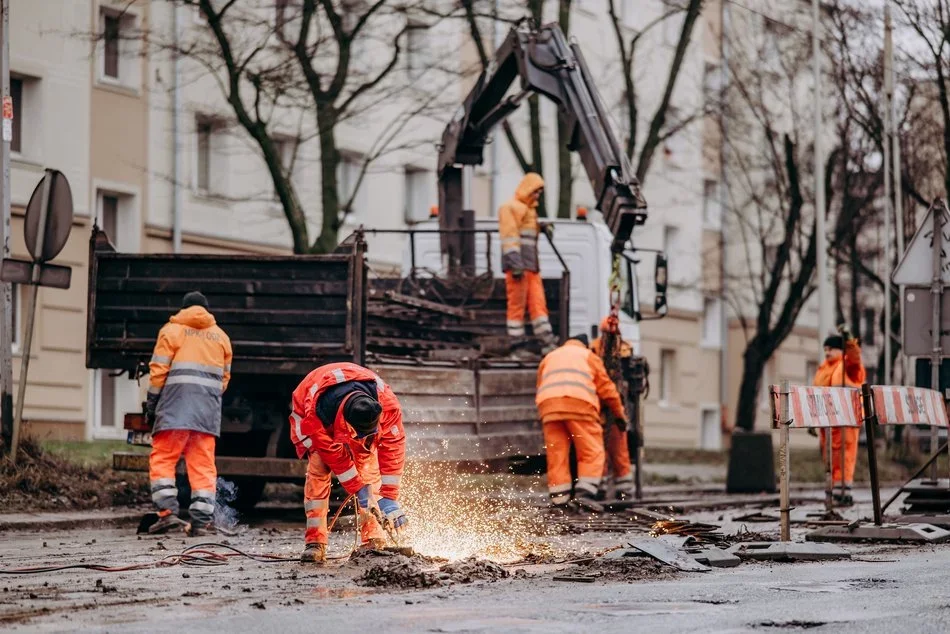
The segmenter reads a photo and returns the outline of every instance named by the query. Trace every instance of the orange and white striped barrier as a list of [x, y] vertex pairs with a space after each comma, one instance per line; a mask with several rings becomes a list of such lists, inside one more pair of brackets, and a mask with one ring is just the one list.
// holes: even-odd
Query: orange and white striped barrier
[[923, 425], [941, 427], [950, 427], [947, 410], [942, 395], [937, 391], [924, 388], [900, 386], [871, 386], [871, 392], [878, 425]]

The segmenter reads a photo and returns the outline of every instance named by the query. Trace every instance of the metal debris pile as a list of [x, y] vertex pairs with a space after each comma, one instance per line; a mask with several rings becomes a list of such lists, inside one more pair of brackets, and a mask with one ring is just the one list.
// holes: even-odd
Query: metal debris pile
[[370, 567], [357, 581], [363, 585], [375, 587], [402, 588], [406, 589], [438, 587], [456, 584], [465, 584], [480, 581], [495, 581], [509, 577], [508, 570], [492, 562], [472, 557], [433, 568], [431, 559], [416, 557], [407, 557], [396, 555], [377, 565]]

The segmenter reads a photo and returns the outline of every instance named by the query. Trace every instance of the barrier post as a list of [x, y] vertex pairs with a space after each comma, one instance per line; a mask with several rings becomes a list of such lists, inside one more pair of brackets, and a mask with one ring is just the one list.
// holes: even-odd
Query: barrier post
[[865, 383], [862, 387], [862, 400], [868, 457], [870, 482], [872, 498], [874, 525], [881, 526], [883, 521], [880, 494], [878, 467], [876, 456], [876, 443], [875, 434], [877, 422], [877, 417], [873, 407], [873, 400], [870, 386]]
[[826, 447], [825, 455], [826, 461], [826, 479], [825, 502], [826, 512], [830, 513], [833, 509], [833, 490], [834, 484], [833, 477], [832, 428], [829, 427], [819, 430], [819, 433], [824, 435]]
[[780, 538], [782, 542], [790, 542], [790, 497], [789, 428], [791, 421], [789, 398], [790, 387], [788, 380], [781, 382], [780, 403], [780, 492], [781, 500], [780, 517], [781, 521], [780, 530]]

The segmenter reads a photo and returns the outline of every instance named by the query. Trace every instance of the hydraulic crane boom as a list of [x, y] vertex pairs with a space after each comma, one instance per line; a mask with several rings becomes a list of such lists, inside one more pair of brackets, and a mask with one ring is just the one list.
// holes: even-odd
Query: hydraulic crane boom
[[[634, 227], [645, 222], [647, 206], [628, 161], [610, 126], [606, 112], [578, 44], [569, 44], [558, 24], [545, 25], [538, 29], [522, 24], [513, 29], [498, 50], [490, 67], [483, 72], [456, 115], [443, 132], [438, 165], [440, 221], [442, 228], [456, 229], [467, 225], [463, 207], [463, 167], [483, 163], [483, 151], [491, 129], [516, 109], [524, 98], [533, 92], [545, 95], [557, 104], [559, 121], [570, 131], [568, 148], [579, 153], [597, 200], [597, 205], [614, 237], [613, 249], [622, 250]], [[445, 235], [444, 247], [453, 265], [464, 265], [469, 248], [464, 248], [458, 236]], [[522, 91], [512, 96], [505, 97], [514, 81], [520, 77]]]

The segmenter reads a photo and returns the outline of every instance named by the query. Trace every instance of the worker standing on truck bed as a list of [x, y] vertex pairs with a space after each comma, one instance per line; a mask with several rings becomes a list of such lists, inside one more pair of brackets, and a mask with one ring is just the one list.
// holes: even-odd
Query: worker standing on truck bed
[[325, 561], [328, 541], [327, 517], [329, 506], [331, 472], [348, 493], [356, 496], [361, 513], [361, 540], [364, 547], [378, 548], [384, 545], [386, 536], [378, 518], [398, 533], [404, 530], [407, 519], [398, 501], [405, 456], [405, 436], [400, 405], [391, 388], [371, 370], [352, 363], [333, 363], [314, 369], [293, 392], [290, 433], [299, 457], [309, 460], [304, 492], [304, 503], [306, 518], [305, 545], [301, 560], [321, 563]]
[[[555, 348], [556, 342], [550, 322], [540, 271], [537, 242], [541, 228], [537, 213], [537, 206], [543, 192], [544, 182], [541, 176], [535, 173], [526, 173], [512, 198], [501, 206], [498, 213], [502, 256], [502, 268], [506, 275], [507, 315], [507, 332], [510, 337], [523, 337], [525, 333], [525, 311], [529, 313], [534, 334], [543, 343], [545, 354]], [[553, 230], [553, 225], [544, 225], [544, 230], [549, 233]]]
[[[825, 359], [815, 374], [813, 385], [825, 387], [851, 387], [860, 388], [866, 380], [866, 371], [862, 363], [860, 343], [851, 333], [847, 327], [843, 325], [838, 327], [839, 334], [827, 337], [823, 344]], [[835, 483], [844, 482], [844, 492], [835, 494], [835, 501], [844, 504], [852, 504], [852, 492], [857, 455], [860, 429], [856, 426], [831, 429], [832, 476]], [[823, 456], [827, 455], [828, 430], [821, 429], [821, 450]], [[842, 464], [842, 442], [844, 446], [844, 464]]]
[[150, 383], [146, 404], [146, 415], [153, 422], [152, 443], [149, 465], [152, 499], [158, 508], [159, 520], [149, 528], [149, 533], [163, 533], [184, 523], [176, 516], [179, 510], [175, 474], [178, 459], [184, 455], [191, 492], [190, 522], [184, 529], [192, 536], [214, 533], [213, 519], [216, 487], [215, 443], [220, 434], [223, 394], [230, 380], [232, 350], [229, 338], [217, 325], [205, 296], [199, 292], [189, 292], [183, 298], [181, 310], [160, 330], [150, 364]]
[[605, 454], [601, 416], [601, 400], [606, 403], [615, 416], [626, 421], [622, 400], [600, 358], [589, 349], [586, 334], [573, 337], [542, 360], [538, 370], [536, 401], [541, 419], [546, 451], [548, 486], [552, 504], [557, 507], [567, 507], [571, 500], [572, 480], [570, 466], [570, 446], [573, 441], [576, 450], [578, 481], [574, 488], [576, 505], [587, 510], [599, 511], [603, 509], [595, 500], [604, 471]]
[[[617, 498], [622, 499], [633, 497], [634, 493], [634, 483], [630, 451], [628, 443], [628, 431], [624, 420], [607, 416], [605, 422], [606, 428], [606, 455], [605, 476], [609, 465], [614, 479], [614, 491]], [[591, 343], [591, 349], [604, 363], [606, 368], [608, 364], [605, 358], [604, 334], [611, 328], [610, 317], [605, 317], [600, 324], [599, 330], [601, 334]], [[619, 350], [619, 358], [621, 366], [628, 364], [633, 355], [633, 349], [629, 342], [621, 339], [618, 332]], [[622, 386], [615, 383], [618, 389], [618, 393], [623, 393]]]

